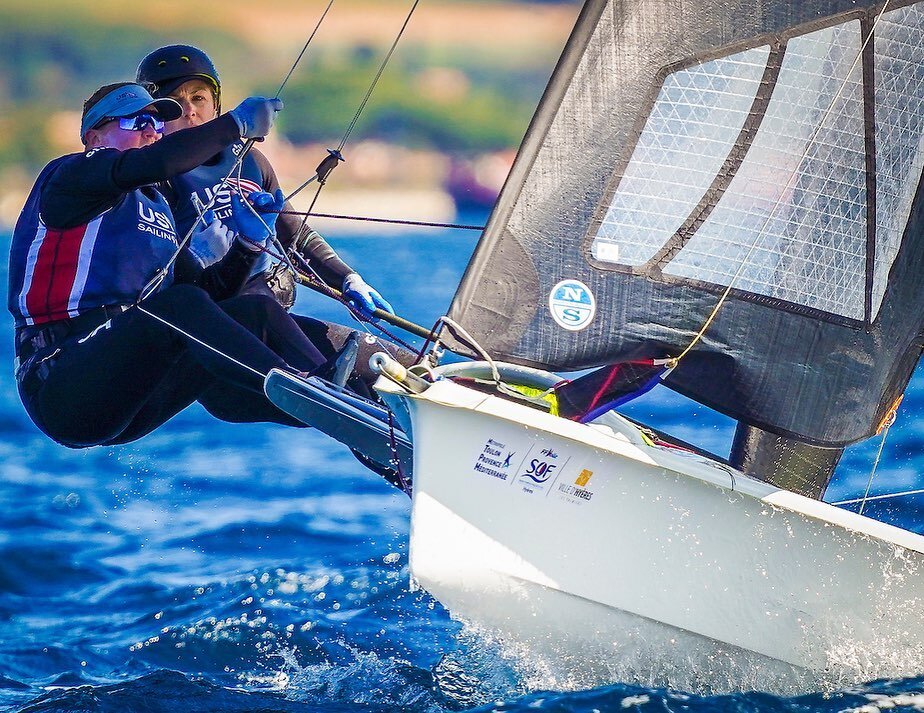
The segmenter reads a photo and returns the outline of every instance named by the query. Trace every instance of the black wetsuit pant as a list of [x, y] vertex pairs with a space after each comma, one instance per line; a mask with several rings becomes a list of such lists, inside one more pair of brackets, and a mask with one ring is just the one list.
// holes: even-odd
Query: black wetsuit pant
[[[216, 304], [202, 289], [188, 285], [173, 285], [141, 303], [144, 310], [183, 330], [184, 334], [135, 307], [112, 318], [110, 322], [87, 336], [75, 335], [29, 355], [17, 374], [20, 394], [29, 415], [41, 430], [58, 442], [74, 448], [128, 442], [148, 433], [215, 386], [236, 405], [238, 420], [261, 420], [262, 411], [273, 409], [262, 392], [263, 377], [270, 369], [290, 367], [300, 371], [312, 371], [324, 364], [325, 358], [274, 299], [259, 295], [242, 295]], [[255, 418], [246, 418], [248, 408], [253, 410]]]
[[[251, 400], [242, 401], [239, 393], [225, 388], [219, 383], [201, 392], [198, 399], [211, 415], [228, 422], [244, 422], [263, 421], [295, 426], [305, 425], [277, 409], [268, 402], [256, 403]], [[417, 354], [385, 340], [369, 339], [364, 334], [360, 339], [354, 370], [345, 386], [362, 396], [375, 398], [371, 386], [379, 376], [369, 367], [369, 359], [376, 352], [386, 352], [407, 367], [417, 362]], [[336, 359], [348, 337], [356, 331], [350, 327], [295, 314], [289, 313], [292, 321], [319, 351], [323, 358], [330, 364]], [[292, 300], [276, 294], [267, 283], [267, 272], [251, 279], [242, 290], [241, 300], [247, 296], [260, 296], [291, 305]], [[319, 376], [329, 375], [323, 372]]]
[[[240, 393], [225, 388], [219, 383], [201, 392], [198, 400], [210, 414], [219, 419], [230, 422], [247, 422], [262, 421], [295, 426], [305, 425], [277, 409], [265, 400], [262, 404], [248, 400], [243, 404]], [[416, 362], [416, 354], [383, 340], [370, 340], [361, 336], [353, 373], [346, 383], [347, 388], [364, 397], [375, 398], [371, 386], [379, 376], [369, 367], [369, 359], [375, 352], [387, 352], [407, 366]], [[346, 340], [355, 330], [346, 326], [289, 313], [291, 319], [320, 352], [330, 365], [336, 359]], [[321, 377], [328, 376], [322, 369]]]

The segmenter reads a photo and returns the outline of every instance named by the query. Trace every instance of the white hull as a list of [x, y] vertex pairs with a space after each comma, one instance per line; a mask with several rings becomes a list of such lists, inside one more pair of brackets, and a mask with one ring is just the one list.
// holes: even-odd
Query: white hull
[[605, 418], [609, 426], [578, 424], [441, 380], [416, 396], [380, 379], [381, 389], [399, 397], [409, 410], [414, 448], [414, 491], [410, 553], [412, 576], [455, 614], [493, 634], [547, 673], [546, 684], [581, 687], [624, 679], [682, 687], [786, 689], [832, 685], [883, 676], [920, 674], [924, 667], [924, 537], [755, 481], [721, 464], [687, 452], [647, 445], [635, 428], [616, 415]]

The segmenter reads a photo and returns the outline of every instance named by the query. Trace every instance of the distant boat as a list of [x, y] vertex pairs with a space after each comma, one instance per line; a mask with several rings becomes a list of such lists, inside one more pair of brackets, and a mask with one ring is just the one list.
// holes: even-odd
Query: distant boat
[[[587, 0], [453, 302], [443, 341], [455, 350], [496, 360], [420, 369], [412, 376], [382, 358], [379, 388], [398, 424], [372, 435], [387, 413], [351, 414], [351, 436], [343, 435], [337, 398], [332, 400], [330, 434], [376, 442], [381, 463], [387, 430], [391, 454], [414, 470], [410, 567], [416, 580], [455, 613], [548, 662], [576, 686], [603, 682], [644, 670], [661, 683], [691, 687], [701, 680], [714, 688], [812, 686], [924, 671], [924, 537], [820, 502], [844, 446], [874, 435], [888, 422], [919, 358], [924, 330], [924, 2], [648, 0]], [[740, 421], [730, 460], [710, 456], [606, 410], [619, 364], [651, 362], [651, 378]], [[588, 402], [590, 422], [559, 417], [560, 372], [609, 368]], [[296, 384], [303, 407], [315, 389]], [[267, 381], [271, 397], [284, 377], [276, 374]]]
[[509, 171], [514, 155], [506, 152], [495, 152], [471, 159], [455, 158], [451, 160], [445, 183], [445, 189], [453, 199], [457, 212], [488, 211], [494, 207], [501, 187]]

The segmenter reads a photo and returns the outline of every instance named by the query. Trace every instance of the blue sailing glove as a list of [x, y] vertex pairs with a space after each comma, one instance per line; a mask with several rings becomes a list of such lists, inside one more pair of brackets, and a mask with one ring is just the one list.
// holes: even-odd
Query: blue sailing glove
[[393, 308], [375, 289], [368, 285], [358, 273], [352, 272], [344, 278], [342, 290], [343, 295], [351, 306], [359, 310], [366, 315], [371, 317], [376, 307], [394, 315]]
[[238, 125], [242, 138], [249, 139], [256, 139], [266, 137], [273, 125], [276, 113], [284, 107], [283, 102], [277, 98], [273, 99], [261, 97], [249, 97], [228, 113], [232, 116]]
[[235, 236], [233, 232], [219, 220], [215, 219], [215, 213], [210, 210], [205, 212], [191, 236], [188, 249], [203, 269], [217, 262], [226, 255]]
[[275, 224], [278, 217], [278, 213], [283, 207], [285, 199], [282, 189], [277, 189], [274, 195], [260, 191], [254, 192], [249, 195], [246, 203], [237, 193], [232, 194], [231, 199], [232, 214], [228, 224], [238, 233], [251, 241], [265, 246], [275, 234]]

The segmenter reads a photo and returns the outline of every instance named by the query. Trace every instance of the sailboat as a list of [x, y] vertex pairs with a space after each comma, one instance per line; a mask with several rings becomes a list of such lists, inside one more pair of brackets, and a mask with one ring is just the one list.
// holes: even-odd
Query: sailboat
[[[449, 310], [440, 342], [476, 361], [404, 368], [381, 355], [377, 388], [387, 406], [352, 403], [333, 386], [280, 373], [267, 377], [267, 394], [289, 412], [414, 477], [409, 566], [415, 580], [461, 618], [556, 667], [558, 685], [603, 683], [646, 668], [652, 682], [694, 687], [698, 676], [712, 688], [809, 686], [924, 671], [924, 537], [820, 501], [843, 447], [874, 435], [887, 424], [919, 358], [924, 321], [924, 2], [843, 0], [587, 0]], [[565, 374], [647, 361], [655, 381], [739, 421], [729, 459], [714, 456], [620, 415], [603, 387], [580, 419], [562, 417], [555, 402]]]

